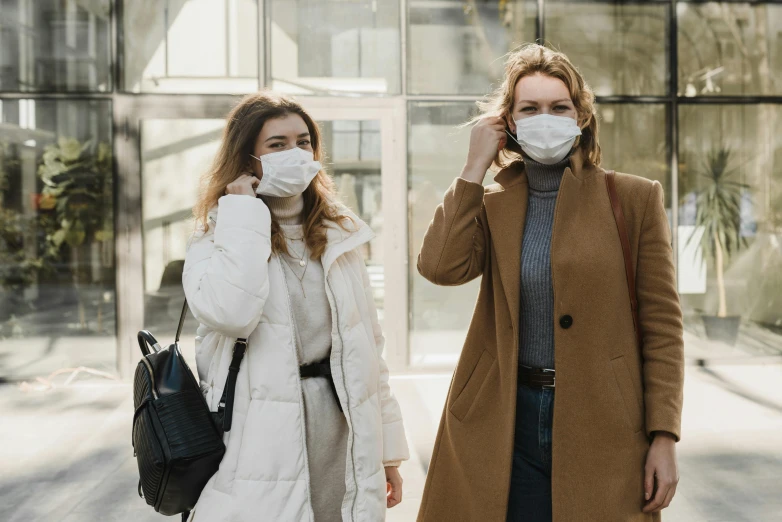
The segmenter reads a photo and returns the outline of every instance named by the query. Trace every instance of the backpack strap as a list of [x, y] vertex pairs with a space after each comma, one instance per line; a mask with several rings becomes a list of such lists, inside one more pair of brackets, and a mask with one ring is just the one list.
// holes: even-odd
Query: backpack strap
[[232, 359], [229, 368], [226, 382], [220, 402], [218, 406], [218, 414], [223, 418], [223, 432], [230, 432], [232, 424], [232, 417], [236, 383], [240, 365], [247, 348], [247, 339], [237, 339], [234, 345]]
[[[222, 419], [224, 432], [230, 431], [232, 424], [232, 416], [235, 393], [236, 382], [241, 362], [245, 354], [247, 347], [247, 339], [242, 338], [236, 340], [233, 349], [233, 353], [224, 390], [218, 406], [218, 415]], [[175, 342], [178, 344], [188, 310], [188, 304], [185, 299], [182, 310], [176, 334]]]
[[618, 197], [615, 182], [615, 171], [609, 169], [605, 175], [607, 190], [610, 201], [622, 248], [627, 282], [631, 306], [635, 334], [639, 349], [642, 347], [642, 335], [640, 330], [640, 326], [636, 288], [635, 275], [633, 268], [631, 249], [630, 244], [628, 230], [621, 204]]

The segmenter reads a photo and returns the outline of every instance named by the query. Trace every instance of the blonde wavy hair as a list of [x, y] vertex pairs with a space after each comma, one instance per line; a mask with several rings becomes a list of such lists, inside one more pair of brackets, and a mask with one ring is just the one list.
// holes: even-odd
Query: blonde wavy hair
[[[595, 106], [595, 94], [578, 71], [565, 54], [550, 49], [538, 44], [527, 44], [507, 54], [503, 83], [483, 100], [477, 103], [480, 114], [468, 123], [474, 123], [484, 117], [491, 116], [498, 116], [506, 120], [511, 117], [516, 84], [524, 77], [539, 74], [561, 80], [568, 89], [576, 110], [578, 122], [583, 134], [577, 139], [575, 147], [582, 151], [585, 164], [599, 166], [602, 158], [601, 149], [598, 140], [598, 123]], [[505, 148], [498, 153], [494, 163], [501, 169], [521, 160], [521, 149], [515, 141], [508, 139]]]
[[[196, 224], [208, 230], [208, 213], [225, 193], [227, 186], [249, 170], [248, 159], [253, 152], [258, 135], [267, 121], [295, 114], [303, 119], [308, 128], [315, 161], [322, 161], [325, 156], [320, 131], [317, 124], [298, 102], [291, 98], [268, 91], [246, 95], [228, 115], [219, 149], [210, 168], [202, 178], [201, 193], [193, 210]], [[321, 169], [303, 194], [304, 204], [303, 233], [313, 259], [321, 258], [326, 248], [328, 222], [332, 222], [347, 230], [346, 223], [354, 220], [342, 213], [337, 198], [333, 180]], [[284, 235], [278, 222], [273, 217], [271, 229], [272, 252], [277, 253], [288, 253]]]

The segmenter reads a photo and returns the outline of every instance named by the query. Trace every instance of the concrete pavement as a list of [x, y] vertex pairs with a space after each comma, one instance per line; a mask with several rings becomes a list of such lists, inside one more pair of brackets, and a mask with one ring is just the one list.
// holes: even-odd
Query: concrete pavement
[[[130, 443], [132, 409], [130, 384], [110, 382], [93, 377], [46, 391], [23, 391], [14, 385], [0, 386], [0, 520], [11, 522], [57, 521], [74, 522], [150, 522], [166, 520], [152, 511], [136, 494], [137, 473]], [[683, 438], [679, 446], [681, 481], [676, 499], [663, 518], [667, 522], [769, 522], [782, 520], [782, 365], [735, 365], [704, 368], [689, 366], [687, 372]], [[388, 512], [388, 522], [414, 521], [421, 496], [428, 462], [451, 374], [395, 376], [391, 382], [404, 411], [413, 458], [401, 468], [406, 483], [404, 504]]]

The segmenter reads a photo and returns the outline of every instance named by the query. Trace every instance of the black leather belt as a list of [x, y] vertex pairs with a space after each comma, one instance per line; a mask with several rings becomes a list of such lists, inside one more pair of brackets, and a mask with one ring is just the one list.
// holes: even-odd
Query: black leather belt
[[523, 365], [520, 364], [518, 368], [518, 385], [522, 385], [534, 388], [555, 388], [555, 369], [547, 369], [535, 368]]
[[329, 359], [325, 359], [319, 362], [311, 363], [300, 366], [300, 376], [302, 379], [319, 377], [324, 377], [328, 379], [337, 404], [340, 410], [343, 411], [343, 410], [333, 379]]

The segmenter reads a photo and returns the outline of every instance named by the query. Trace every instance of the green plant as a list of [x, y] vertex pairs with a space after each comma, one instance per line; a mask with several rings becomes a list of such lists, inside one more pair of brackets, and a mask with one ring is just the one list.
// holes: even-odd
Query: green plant
[[34, 232], [35, 227], [34, 218], [24, 216], [12, 210], [0, 208], [0, 286], [10, 301], [9, 309], [14, 309], [18, 312], [30, 306], [22, 297], [23, 290], [36, 281], [37, 276], [46, 269], [43, 257], [32, 256], [25, 249], [25, 238], [29, 238], [30, 234]]
[[69, 249], [73, 281], [79, 295], [79, 315], [82, 328], [86, 328], [85, 311], [80, 289], [82, 284], [80, 257], [86, 257], [82, 247], [93, 243], [111, 241], [113, 237], [112, 201], [113, 179], [111, 147], [107, 143], [81, 142], [71, 138], [60, 138], [57, 143], [47, 146], [38, 169], [38, 174], [44, 185], [39, 203], [41, 228], [45, 231], [48, 248], [47, 256], [60, 261]]
[[[703, 230], [701, 241], [701, 249], [714, 260], [719, 296], [718, 317], [727, 317], [727, 307], [724, 274], [726, 260], [746, 245], [746, 240], [740, 235], [742, 191], [750, 186], [730, 179], [737, 169], [729, 167], [732, 152], [730, 148], [724, 146], [712, 150], [707, 156], [701, 175], [708, 182], [697, 192], [696, 230]], [[695, 235], [695, 230], [687, 242], [691, 241]]]

